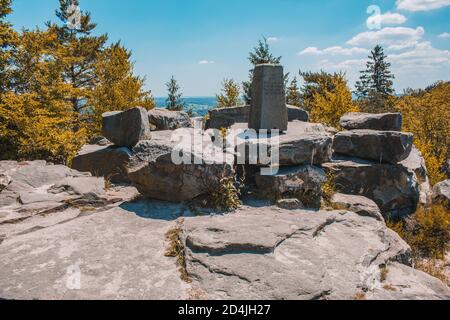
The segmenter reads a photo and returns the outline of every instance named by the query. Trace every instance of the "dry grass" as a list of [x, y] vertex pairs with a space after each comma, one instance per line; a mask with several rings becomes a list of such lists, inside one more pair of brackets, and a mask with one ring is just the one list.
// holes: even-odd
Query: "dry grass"
[[184, 221], [180, 220], [177, 225], [177, 226], [169, 230], [166, 234], [166, 240], [170, 243], [166, 251], [165, 256], [168, 257], [176, 258], [177, 265], [179, 269], [181, 279], [189, 284], [191, 281], [186, 268], [186, 263], [185, 248], [182, 239], [182, 225]]
[[398, 291], [395, 287], [389, 284], [388, 284], [384, 286], [383, 285], [383, 289], [385, 289], [385, 290], [394, 292]]
[[450, 286], [450, 279], [447, 274], [445, 269], [447, 264], [442, 260], [431, 259], [429, 260], [415, 261], [415, 265], [416, 269], [420, 270], [433, 276], [434, 277], [439, 279], [448, 286]]
[[367, 300], [366, 294], [363, 292], [359, 292], [355, 295], [354, 300], [359, 301], [363, 301]]
[[334, 196], [338, 191], [335, 183], [335, 179], [334, 174], [328, 172], [327, 177], [327, 181], [323, 184], [322, 185], [323, 209], [329, 209], [327, 208], [335, 209], [332, 204], [332, 199]]
[[237, 185], [236, 181], [236, 177], [232, 176], [228, 177], [222, 177], [217, 187], [214, 191], [210, 193], [211, 202], [214, 208], [225, 211], [233, 211], [237, 209], [241, 204], [240, 196], [241, 192]]
[[382, 283], [386, 281], [389, 273], [389, 269], [385, 266], [384, 267], [380, 267], [380, 280]]

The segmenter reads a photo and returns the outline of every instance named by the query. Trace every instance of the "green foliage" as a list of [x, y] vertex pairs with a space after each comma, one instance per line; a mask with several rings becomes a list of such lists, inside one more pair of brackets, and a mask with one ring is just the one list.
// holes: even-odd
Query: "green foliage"
[[298, 82], [297, 77], [294, 77], [287, 88], [286, 92], [287, 104], [299, 107], [303, 106], [302, 105], [302, 98], [299, 87], [298, 86]]
[[231, 79], [224, 79], [222, 86], [221, 93], [218, 95], [216, 95], [217, 103], [217, 107], [220, 108], [225, 108], [234, 107], [239, 105], [239, 100], [240, 88], [238, 84]]
[[[267, 39], [264, 36], [263, 39], [259, 40], [257, 46], [253, 48], [253, 51], [249, 53], [249, 60], [253, 67], [259, 64], [264, 64], [268, 63], [273, 64], [280, 64], [282, 57], [275, 57], [271, 52]], [[244, 99], [247, 104], [250, 104], [251, 98], [251, 87], [253, 79], [253, 70], [250, 70], [249, 75], [249, 80], [242, 83], [244, 94]]]
[[324, 123], [333, 127], [340, 128], [339, 122], [344, 113], [360, 111], [353, 101], [351, 92], [347, 84], [344, 74], [340, 73], [329, 74], [322, 71], [319, 73], [308, 72], [306, 73], [300, 73], [303, 78], [305, 83], [302, 89], [302, 97], [304, 105], [309, 112], [313, 122]]
[[379, 44], [372, 50], [366, 65], [366, 70], [361, 71], [361, 75], [360, 79], [356, 84], [356, 93], [361, 102], [361, 106], [364, 112], [380, 113], [392, 110], [393, 105], [389, 98], [394, 94], [393, 83], [394, 76], [390, 70], [391, 64], [386, 61], [387, 56], [385, 54], [383, 49]]
[[185, 102], [182, 98], [182, 94], [180, 91], [180, 87], [178, 84], [177, 80], [176, 80], [173, 75], [170, 80], [166, 85], [168, 93], [168, 97], [166, 100], [167, 109], [173, 111], [181, 111], [183, 110], [185, 106]]

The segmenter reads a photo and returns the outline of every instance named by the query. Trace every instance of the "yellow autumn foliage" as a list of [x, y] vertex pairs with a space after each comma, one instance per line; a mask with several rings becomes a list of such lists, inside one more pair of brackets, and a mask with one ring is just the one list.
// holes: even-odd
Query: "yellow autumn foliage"
[[443, 169], [445, 163], [449, 156], [450, 134], [450, 83], [440, 83], [428, 89], [413, 92], [398, 99], [396, 109], [403, 114], [403, 131], [414, 133], [414, 138], [415, 144], [422, 153], [426, 161], [430, 179], [433, 185], [446, 179]]

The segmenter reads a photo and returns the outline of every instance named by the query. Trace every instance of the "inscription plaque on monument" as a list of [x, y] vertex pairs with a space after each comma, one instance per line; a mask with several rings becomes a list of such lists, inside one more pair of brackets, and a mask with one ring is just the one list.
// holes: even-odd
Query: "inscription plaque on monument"
[[252, 95], [249, 119], [249, 128], [257, 130], [272, 130], [277, 129], [281, 131], [286, 131], [288, 124], [288, 116], [284, 86], [284, 74], [282, 65], [264, 64], [255, 66], [252, 87]]

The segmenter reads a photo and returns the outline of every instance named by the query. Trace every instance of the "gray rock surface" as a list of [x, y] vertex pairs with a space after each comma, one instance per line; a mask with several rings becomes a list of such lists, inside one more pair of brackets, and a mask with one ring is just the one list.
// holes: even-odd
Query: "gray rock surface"
[[433, 202], [438, 203], [442, 203], [450, 207], [450, 180], [446, 180], [435, 185], [433, 189]]
[[149, 111], [148, 112], [150, 126], [153, 127], [152, 130], [157, 131], [171, 130], [175, 130], [181, 128], [191, 128], [192, 124], [190, 118], [188, 114], [184, 112], [172, 111], [165, 109], [160, 108], [156, 108]]
[[11, 182], [11, 177], [5, 173], [0, 173], [0, 192], [8, 186]]
[[249, 128], [257, 130], [263, 129], [268, 130], [277, 129], [281, 131], [286, 131], [288, 123], [288, 114], [286, 104], [286, 99], [284, 87], [284, 74], [282, 65], [264, 64], [255, 66], [253, 73], [253, 78], [251, 94], [251, 104], [249, 116]]
[[401, 131], [402, 127], [402, 115], [399, 113], [371, 114], [369, 113], [346, 113], [341, 119], [340, 123], [343, 128], [348, 130], [367, 129], [371, 130], [388, 131]]
[[373, 201], [365, 197], [361, 196], [344, 194], [340, 193], [336, 193], [331, 199], [331, 203], [334, 209], [341, 210], [347, 210], [358, 214], [358, 215], [371, 217], [376, 219], [380, 221], [384, 221], [384, 219], [377, 204]]
[[419, 201], [421, 205], [429, 205], [432, 200], [432, 190], [428, 176], [428, 172], [425, 160], [420, 152], [414, 145], [410, 155], [407, 159], [399, 163], [414, 174], [414, 180], [418, 182], [420, 193], [420, 197]]
[[119, 111], [114, 112], [110, 112], [103, 114], [103, 120], [102, 131], [104, 136], [115, 145], [121, 147], [133, 147], [140, 141], [150, 139], [151, 135], [147, 109], [142, 108], [133, 108], [123, 112]]
[[415, 177], [414, 173], [409, 170], [400, 164], [385, 164], [375, 163], [355, 158], [349, 158], [341, 157], [332, 162], [323, 165], [327, 172], [331, 173], [334, 177], [335, 184], [339, 191], [343, 193], [364, 196], [374, 201], [379, 207], [385, 217], [403, 217], [414, 213], [420, 200], [420, 191], [418, 182]]
[[333, 149], [338, 154], [370, 160], [378, 162], [397, 163], [407, 159], [411, 152], [413, 144], [413, 135], [408, 133], [395, 132], [391, 131], [357, 130], [347, 131], [338, 133], [334, 138]]
[[302, 204], [300, 200], [296, 199], [282, 199], [277, 201], [277, 207], [282, 208], [280, 209], [293, 210], [304, 209], [304, 205]]
[[277, 148], [279, 151], [279, 164], [282, 166], [295, 166], [308, 164], [321, 165], [322, 163], [330, 161], [332, 153], [332, 134], [329, 133], [328, 128], [320, 124], [315, 124], [299, 121], [289, 122], [287, 132], [276, 136], [275, 134], [267, 139], [256, 136], [248, 131], [246, 126], [242, 124], [235, 125], [231, 128], [237, 136], [237, 143], [238, 157], [242, 157], [242, 152], [245, 152], [243, 157], [246, 163], [251, 164], [267, 165], [259, 158], [253, 160], [249, 157], [248, 152], [253, 149], [262, 149], [268, 151], [268, 155], [272, 155], [272, 148]]
[[288, 118], [289, 122], [298, 120], [299, 121], [308, 122], [310, 117], [309, 118], [309, 113], [303, 109], [302, 108], [290, 105], [287, 105], [288, 114]]
[[281, 168], [277, 174], [271, 175], [267, 175], [257, 174], [255, 177], [257, 192], [262, 196], [269, 199], [276, 199], [284, 197], [290, 198], [294, 197], [301, 201], [304, 206], [308, 208], [320, 208], [322, 196], [322, 184], [326, 182], [327, 178], [324, 170], [314, 166], [305, 165], [305, 166]]
[[[162, 132], [153, 140], [140, 142], [133, 150], [133, 157], [128, 172], [128, 176], [133, 185], [144, 195], [150, 198], [164, 201], [179, 202], [190, 200], [202, 195], [215, 191], [221, 179], [233, 174], [234, 159], [232, 154], [223, 154], [223, 149], [215, 148], [203, 150], [195, 146], [203, 143], [194, 138], [190, 141], [179, 143], [170, 139], [175, 139], [170, 132]], [[175, 149], [177, 154], [181, 154], [187, 162], [178, 163], [172, 159], [172, 154]], [[193, 134], [193, 130], [185, 129], [177, 134], [185, 138]], [[166, 140], [162, 137], [172, 136]]]
[[223, 108], [219, 108], [210, 110], [208, 114], [208, 118], [205, 125], [206, 129], [215, 129], [228, 128], [237, 123], [248, 123], [250, 106], [245, 106], [243, 107]]
[[[390, 293], [382, 281], [381, 268], [385, 265], [392, 264], [393, 271], [389, 280], [398, 292], [398, 297], [431, 298], [449, 299], [449, 290], [440, 281], [429, 276], [424, 275], [401, 263], [410, 264], [410, 251], [408, 246], [393, 232], [386, 228], [384, 222], [345, 211], [324, 212], [290, 211], [274, 208], [260, 208], [256, 210], [249, 208], [226, 216], [200, 217], [193, 219], [186, 219], [184, 226], [184, 237], [187, 249], [186, 251], [187, 271], [197, 286], [205, 292], [204, 299], [266, 299], [271, 300], [286, 299], [307, 300], [330, 299], [354, 299], [361, 290], [366, 290], [370, 296], [374, 291], [379, 296]], [[409, 276], [397, 275], [397, 270], [409, 273]], [[409, 282], [409, 277], [415, 281]]]
[[95, 176], [103, 177], [114, 183], [124, 183], [129, 182], [127, 174], [127, 167], [132, 155], [131, 150], [126, 147], [119, 147], [111, 146], [107, 147], [95, 145], [85, 145], [82, 149], [72, 161], [72, 168], [81, 172], [88, 172]]

